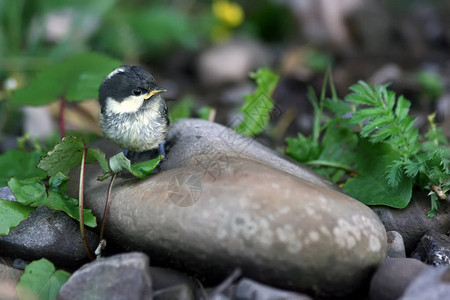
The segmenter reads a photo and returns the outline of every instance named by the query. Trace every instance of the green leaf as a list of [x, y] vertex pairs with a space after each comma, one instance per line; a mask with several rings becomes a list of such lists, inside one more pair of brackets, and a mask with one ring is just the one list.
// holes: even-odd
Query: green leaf
[[160, 162], [162, 160], [163, 156], [160, 155], [154, 159], [134, 164], [131, 165], [131, 173], [135, 176], [142, 179], [146, 177], [151, 174], [151, 173], [156, 167]]
[[58, 144], [42, 158], [38, 165], [38, 167], [47, 172], [48, 176], [55, 176], [59, 172], [67, 175], [72, 169], [81, 164], [82, 154], [85, 145], [83, 140], [79, 138], [73, 137], [66, 137], [61, 140], [62, 141]]
[[124, 154], [121, 152], [117, 154], [110, 158], [110, 160], [109, 164], [112, 172], [116, 174], [126, 170], [130, 172], [131, 172], [131, 164], [130, 160], [126, 158]]
[[375, 130], [382, 126], [392, 124], [394, 121], [392, 117], [393, 116], [384, 116], [382, 117], [373, 119], [363, 126], [361, 133], [360, 133], [362, 137], [367, 137]]
[[409, 108], [411, 104], [407, 99], [402, 96], [401, 95], [398, 99], [396, 108], [395, 109], [395, 115], [401, 120], [405, 119], [408, 115], [409, 111]]
[[335, 114], [337, 118], [341, 119], [343, 116], [351, 112], [351, 106], [347, 104], [347, 103], [339, 99], [335, 98], [329, 98], [325, 100], [323, 104], [325, 109]]
[[[54, 176], [59, 172], [68, 175], [71, 170], [81, 164], [82, 157], [85, 146], [83, 139], [75, 137], [66, 137], [50, 151], [41, 160], [37, 166], [48, 173], [49, 176]], [[104, 173], [109, 172], [110, 170], [104, 153], [97, 149], [91, 148], [87, 148], [86, 163], [92, 163], [98, 161]]]
[[350, 195], [356, 199], [367, 205], [384, 205], [396, 208], [405, 208], [408, 204], [411, 198], [412, 192], [412, 180], [402, 175], [396, 187], [390, 185], [386, 175], [386, 171], [392, 163], [400, 158], [398, 152], [390, 145], [384, 142], [373, 144], [363, 139], [357, 149], [357, 153], [354, 158], [355, 162], [355, 168], [358, 174], [356, 178], [351, 178], [344, 184], [343, 189]]
[[437, 99], [444, 91], [445, 90], [445, 86], [444, 82], [439, 75], [433, 72], [427, 71], [421, 71], [416, 74], [416, 77], [421, 87], [426, 95], [433, 100]]
[[132, 28], [133, 34], [137, 36], [147, 49], [153, 49], [149, 52], [158, 52], [170, 50], [172, 48], [181, 46], [184, 48], [194, 49], [199, 46], [201, 29], [199, 27], [202, 16], [200, 15], [192, 16], [192, 10], [187, 14], [188, 10], [176, 9], [166, 5], [152, 5], [145, 9], [132, 10], [127, 19], [128, 23]]
[[[131, 164], [131, 162], [126, 158], [122, 152], [115, 155], [110, 159], [110, 163], [111, 171], [116, 174], [124, 171], [128, 171], [137, 177], [142, 179], [146, 177], [151, 174], [151, 173], [159, 163], [163, 157], [161, 155], [154, 159], [135, 164]], [[106, 179], [106, 176], [99, 179], [102, 180]]]
[[[33, 207], [45, 205], [53, 209], [63, 211], [73, 218], [79, 221], [78, 200], [70, 197], [66, 193], [66, 183], [70, 178], [60, 172], [50, 178], [48, 190], [46, 187], [37, 177], [20, 180], [14, 177], [9, 180], [8, 184], [17, 201], [22, 204]], [[91, 210], [85, 209], [84, 210], [85, 225], [92, 227], [96, 227], [96, 219], [92, 214]]]
[[379, 104], [376, 93], [373, 87], [363, 81], [359, 81], [358, 84], [356, 84], [350, 87], [350, 90], [354, 92], [350, 94], [345, 97], [345, 100], [357, 104], [362, 104], [378, 106], [376, 105]]
[[318, 146], [314, 144], [311, 138], [307, 138], [300, 133], [299, 132], [297, 138], [292, 138], [288, 137], [286, 140], [288, 145], [286, 152], [286, 154], [298, 161], [304, 163], [309, 161], [314, 160], [318, 157], [319, 151]]
[[120, 61], [95, 53], [85, 53], [70, 58], [62, 62], [49, 67], [38, 74], [34, 80], [26, 87], [16, 92], [10, 102], [17, 105], [33, 105], [35, 106], [47, 104], [63, 97], [70, 101], [79, 101], [97, 98], [98, 92], [98, 88], [105, 76], [121, 64]]
[[180, 101], [176, 103], [176, 105], [170, 108], [169, 113], [169, 118], [171, 122], [174, 122], [180, 119], [184, 118], [188, 118], [192, 116], [192, 111], [194, 107], [194, 103], [195, 103], [193, 96], [189, 95], [183, 97]]
[[41, 170], [36, 167], [39, 160], [43, 153], [39, 151], [35, 151], [28, 153], [22, 150], [8, 150], [0, 156], [0, 187], [6, 186], [8, 181], [12, 176], [16, 176], [18, 178], [23, 179], [36, 176], [40, 178], [45, 178], [46, 174]]
[[28, 299], [51, 300], [57, 299], [58, 294], [62, 286], [70, 277], [70, 273], [62, 270], [56, 270], [53, 264], [45, 258], [43, 258], [29, 264], [25, 269], [16, 288], [20, 300], [21, 299]]
[[86, 162], [87, 164], [92, 163], [99, 162], [103, 172], [106, 173], [110, 171], [109, 165], [104, 152], [100, 151], [99, 149], [93, 148], [89, 148], [87, 149]]
[[263, 132], [264, 129], [269, 121], [269, 115], [274, 105], [274, 103], [271, 96], [279, 80], [279, 76], [267, 68], [261, 68], [255, 73], [250, 74], [251, 78], [255, 79], [257, 86], [256, 90], [253, 94], [245, 96], [245, 102], [240, 111], [243, 113], [243, 121], [234, 129], [240, 133], [249, 136], [253, 136]]
[[383, 108], [377, 107], [373, 107], [375, 108], [368, 108], [359, 110], [354, 113], [351, 118], [353, 122], [357, 124], [367, 119], [370, 119], [375, 117], [379, 117], [379, 116], [384, 114], [385, 112]]
[[322, 150], [317, 160], [327, 161], [338, 164], [345, 165], [349, 166], [354, 160], [354, 152], [356, 147], [358, 143], [358, 135], [353, 131], [347, 128], [343, 127], [338, 127], [334, 126], [328, 128], [322, 140]]
[[208, 106], [203, 106], [197, 111], [198, 115], [199, 118], [205, 120], [209, 120], [210, 115], [213, 108]]
[[8, 185], [15, 197], [18, 202], [25, 205], [31, 205], [34, 203], [44, 202], [47, 197], [46, 192], [46, 188], [44, 184], [38, 177], [28, 178], [21, 180], [13, 177], [9, 180]]
[[25, 220], [34, 209], [34, 208], [23, 205], [17, 202], [13, 201], [4, 200], [0, 199], [0, 235], [8, 235], [11, 229], [17, 226], [21, 221]]

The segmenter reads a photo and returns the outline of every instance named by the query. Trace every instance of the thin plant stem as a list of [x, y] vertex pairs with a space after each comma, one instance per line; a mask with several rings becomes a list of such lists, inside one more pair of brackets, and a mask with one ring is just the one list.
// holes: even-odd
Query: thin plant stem
[[112, 187], [115, 180], [117, 174], [114, 174], [111, 179], [111, 180], [109, 184], [107, 195], [104, 212], [101, 226], [100, 235], [100, 241], [102, 241], [103, 240], [104, 230], [106, 222], [107, 213], [108, 213], [111, 196]]
[[318, 165], [319, 166], [332, 167], [344, 170], [345, 171], [351, 173], [355, 173], [357, 172], [350, 167], [346, 165], [329, 161], [321, 160], [312, 160], [305, 163], [303, 164], [310, 166]]
[[59, 119], [59, 125], [60, 135], [61, 139], [65, 137], [65, 118], [64, 114], [65, 108], [66, 100], [63, 96], [60, 100], [60, 104]]
[[81, 166], [80, 174], [79, 187], [79, 207], [80, 225], [80, 229], [82, 237], [84, 247], [87, 253], [89, 258], [92, 260], [96, 259], [95, 258], [93, 251], [91, 250], [87, 241], [86, 233], [85, 229], [84, 220], [84, 186], [85, 168], [87, 149], [88, 148], [84, 147], [83, 152]]

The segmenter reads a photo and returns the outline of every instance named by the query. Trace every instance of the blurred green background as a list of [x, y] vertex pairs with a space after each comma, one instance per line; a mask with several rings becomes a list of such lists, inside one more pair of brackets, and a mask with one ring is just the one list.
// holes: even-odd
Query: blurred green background
[[[16, 90], [26, 86], [45, 69], [81, 53], [96, 52], [126, 63], [144, 65], [153, 73], [158, 82], [168, 90], [166, 97], [172, 110], [180, 112], [181, 116], [199, 116], [198, 111], [206, 106], [215, 110], [215, 120], [226, 125], [232, 123], [243, 100], [242, 96], [251, 92], [253, 87], [247, 75], [259, 67], [269, 66], [282, 76], [274, 97], [280, 116], [271, 122], [271, 130], [261, 138], [273, 146], [283, 146], [285, 136], [295, 135], [299, 131], [307, 133], [311, 130], [312, 109], [307, 99], [308, 85], [319, 91], [326, 68], [331, 67], [336, 87], [341, 95], [348, 92], [348, 87], [360, 79], [379, 84], [390, 82], [394, 90], [405, 95], [413, 101], [419, 127], [425, 123], [427, 113], [438, 110], [438, 123], [444, 124], [444, 129], [450, 127], [450, 36], [450, 1], [438, 0], [390, 1], [332, 0], [193, 1], [189, 0], [155, 1], [81, 0], [0, 0], [0, 152], [15, 146], [15, 139], [33, 130], [32, 135], [41, 138], [55, 131], [58, 108], [54, 104], [37, 111], [30, 108], [17, 107], [8, 103]], [[86, 131], [100, 134], [97, 124], [98, 105], [94, 101], [84, 103], [69, 103], [66, 116], [69, 129]]]

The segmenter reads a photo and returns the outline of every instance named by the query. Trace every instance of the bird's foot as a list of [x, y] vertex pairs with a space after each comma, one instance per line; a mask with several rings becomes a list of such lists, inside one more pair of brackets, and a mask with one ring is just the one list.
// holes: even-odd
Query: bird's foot
[[159, 146], [159, 155], [162, 155], [164, 157], [166, 156], [165, 145], [166, 141], [164, 141], [160, 143]]

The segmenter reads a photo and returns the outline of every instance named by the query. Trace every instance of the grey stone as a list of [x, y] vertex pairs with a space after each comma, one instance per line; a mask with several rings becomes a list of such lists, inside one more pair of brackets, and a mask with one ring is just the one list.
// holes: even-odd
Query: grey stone
[[115, 255], [111, 257], [98, 259], [90, 263], [85, 265], [76, 271], [62, 287], [58, 295], [58, 300], [63, 300], [106, 299], [110, 300], [119, 299], [152, 299], [152, 285], [149, 266], [149, 259], [145, 254], [136, 252]]
[[249, 72], [269, 63], [270, 59], [270, 53], [259, 43], [252, 41], [240, 41], [236, 40], [227, 43], [218, 45], [208, 49], [199, 55], [197, 66], [199, 78], [202, 84], [208, 87], [222, 85], [228, 83], [236, 83], [247, 79]]
[[433, 230], [429, 230], [422, 238], [416, 249], [415, 249], [411, 255], [411, 257], [415, 258], [424, 262], [435, 266], [440, 265], [450, 265], [450, 237], [444, 234], [439, 233]]
[[162, 171], [185, 166], [194, 166], [199, 167], [205, 171], [206, 179], [213, 180], [220, 176], [221, 172], [226, 168], [228, 160], [235, 157], [248, 159], [257, 161], [273, 168], [326, 188], [338, 191], [340, 190], [332, 183], [306, 167], [299, 164], [288, 157], [270, 149], [262, 145], [252, 138], [238, 134], [233, 130], [219, 124], [198, 119], [184, 119], [171, 126], [168, 136], [167, 143], [170, 151], [167, 153], [167, 157], [161, 167]]
[[440, 233], [447, 233], [450, 229], [450, 219], [448, 214], [449, 204], [442, 200], [438, 215], [432, 218], [428, 218], [426, 213], [430, 208], [430, 199], [425, 192], [415, 192], [409, 205], [404, 209], [397, 209], [384, 206], [371, 206], [372, 210], [377, 214], [387, 231], [396, 231], [400, 233], [403, 238], [407, 256], [414, 250], [417, 244], [425, 233], [430, 230], [433, 229]]
[[170, 288], [170, 287], [183, 285], [188, 287], [192, 290], [196, 289], [198, 285], [195, 281], [188, 276], [174, 270], [169, 269], [160, 267], [150, 267], [150, 269], [152, 280], [152, 286], [155, 291]]
[[388, 231], [387, 234], [387, 239], [388, 245], [387, 256], [391, 258], [405, 258], [406, 256], [404, 243], [401, 234], [395, 231]]
[[153, 296], [153, 300], [193, 300], [195, 299], [192, 291], [188, 286], [184, 285], [178, 285], [176, 286], [171, 287], [164, 289], [155, 291]]
[[426, 270], [419, 275], [408, 287], [403, 295], [399, 300], [442, 300], [450, 298], [450, 266], [440, 266], [438, 267], [431, 267]]
[[51, 115], [48, 107], [46, 106], [32, 107], [34, 106], [26, 106], [22, 108], [24, 115], [24, 132], [25, 132], [31, 135], [31, 137], [36, 138], [43, 139], [51, 135], [55, 131], [56, 127]]
[[17, 284], [19, 283], [20, 277], [23, 273], [23, 270], [18, 270], [12, 267], [12, 261], [9, 259], [0, 257], [0, 299], [5, 300], [13, 300], [17, 299], [17, 295], [16, 288]]
[[0, 190], [0, 199], [11, 201], [16, 201], [15, 197], [14, 196], [9, 187], [1, 187]]
[[[329, 188], [333, 186], [308, 170], [285, 160], [255, 142], [226, 129], [222, 126], [204, 121], [185, 120], [173, 126], [168, 143], [172, 144], [160, 172], [145, 180], [118, 178], [114, 187], [106, 227], [106, 237], [120, 245], [134, 249], [140, 249], [176, 267], [213, 277], [222, 278], [238, 266], [247, 277], [282, 288], [313, 292], [322, 295], [346, 295], [366, 281], [371, 273], [384, 260], [386, 252], [386, 232], [375, 214], [363, 204], [343, 194]], [[98, 215], [102, 214], [104, 203], [98, 199], [104, 199], [108, 183], [90, 182], [85, 197], [86, 204]], [[97, 178], [95, 172], [89, 178]], [[239, 144], [239, 140], [244, 141], [245, 145]]]
[[255, 299], [262, 300], [312, 300], [312, 298], [306, 295], [296, 293], [288, 291], [277, 289], [257, 282], [250, 279], [245, 278], [241, 279], [237, 285], [235, 292], [235, 300], [251, 300]]
[[383, 265], [378, 268], [371, 280], [370, 287], [370, 299], [375, 300], [394, 300], [399, 298], [404, 292], [408, 286], [418, 275], [430, 267], [418, 260], [409, 258], [388, 258]]
[[[83, 245], [78, 223], [65, 213], [60, 211], [53, 210], [45, 206], [40, 206], [33, 211], [26, 220], [22, 221], [19, 225], [12, 229], [8, 235], [4, 236], [0, 236], [0, 255], [23, 259], [29, 261], [38, 259], [45, 257], [57, 265], [67, 267], [76, 267], [88, 260], [86, 252]], [[98, 242], [98, 236], [92, 231], [87, 228], [87, 237], [91, 248], [95, 249]]]

